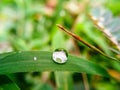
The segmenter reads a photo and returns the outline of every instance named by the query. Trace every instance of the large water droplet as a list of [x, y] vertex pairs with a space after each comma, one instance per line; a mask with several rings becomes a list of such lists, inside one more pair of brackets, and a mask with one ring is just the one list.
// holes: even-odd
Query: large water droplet
[[66, 62], [68, 57], [67, 51], [63, 49], [59, 48], [61, 49], [57, 49], [54, 51], [52, 57], [54, 62], [55, 61], [56, 63], [60, 63], [61, 64]]

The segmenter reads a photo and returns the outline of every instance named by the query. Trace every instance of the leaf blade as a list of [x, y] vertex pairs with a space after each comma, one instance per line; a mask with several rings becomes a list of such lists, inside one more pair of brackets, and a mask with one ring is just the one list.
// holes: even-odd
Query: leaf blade
[[[1, 59], [0, 60], [0, 74], [14, 73], [21, 72], [25, 72], [42, 71], [65, 71], [80, 72], [84, 72], [90, 74], [95, 74], [103, 76], [109, 76], [108, 72], [103, 68], [98, 65], [91, 62], [83, 59], [84, 58], [80, 58], [70, 55], [68, 57], [68, 62], [67, 62], [64, 64], [59, 64], [55, 63], [52, 59], [52, 52], [42, 51], [29, 51], [27, 52], [17, 52], [13, 54], [12, 52], [12, 54], [5, 57]], [[34, 60], [34, 57], [36, 57], [36, 60]], [[2, 55], [4, 55], [3, 53]]]

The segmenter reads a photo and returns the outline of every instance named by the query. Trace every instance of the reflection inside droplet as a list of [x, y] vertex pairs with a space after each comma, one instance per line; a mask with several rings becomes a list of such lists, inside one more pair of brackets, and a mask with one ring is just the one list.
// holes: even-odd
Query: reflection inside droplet
[[68, 55], [66, 51], [67, 50], [61, 49], [57, 49], [53, 52], [52, 59], [53, 57], [53, 61], [55, 61], [57, 63], [61, 63], [61, 64], [66, 62], [67, 60]]

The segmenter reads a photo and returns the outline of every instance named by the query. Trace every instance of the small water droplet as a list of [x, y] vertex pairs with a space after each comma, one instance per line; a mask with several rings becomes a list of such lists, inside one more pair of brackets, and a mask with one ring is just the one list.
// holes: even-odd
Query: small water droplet
[[34, 61], [38, 60], [37, 59], [37, 57], [34, 57]]
[[61, 49], [57, 49], [54, 51], [52, 57], [54, 62], [55, 61], [56, 63], [60, 63], [61, 64], [66, 62], [68, 57], [67, 51], [63, 49], [59, 48]]

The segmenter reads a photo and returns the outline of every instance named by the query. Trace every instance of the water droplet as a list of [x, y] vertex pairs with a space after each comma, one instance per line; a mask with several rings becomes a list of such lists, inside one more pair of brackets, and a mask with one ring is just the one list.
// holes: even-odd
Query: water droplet
[[34, 61], [38, 60], [37, 59], [37, 57], [34, 57]]
[[59, 48], [61, 49], [57, 49], [54, 51], [52, 57], [54, 62], [55, 61], [56, 63], [60, 63], [61, 64], [66, 62], [67, 60], [68, 55], [66, 50]]

